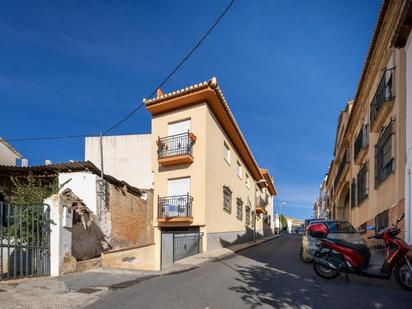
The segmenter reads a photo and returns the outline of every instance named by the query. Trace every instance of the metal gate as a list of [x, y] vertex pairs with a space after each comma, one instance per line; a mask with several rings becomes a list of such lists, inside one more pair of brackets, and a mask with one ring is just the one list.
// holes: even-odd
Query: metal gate
[[43, 276], [50, 274], [50, 207], [47, 205], [25, 206], [19, 206], [0, 202], [0, 280], [20, 278], [24, 277]]
[[203, 233], [199, 232], [198, 227], [197, 229], [179, 230], [162, 230], [161, 253], [161, 265], [162, 269], [166, 268], [170, 266], [176, 261], [195, 254], [202, 252], [202, 243]]
[[197, 254], [201, 252], [201, 245], [202, 233], [196, 232], [198, 233], [191, 233], [185, 232], [183, 233], [174, 233], [173, 242], [173, 260], [174, 262], [183, 258]]

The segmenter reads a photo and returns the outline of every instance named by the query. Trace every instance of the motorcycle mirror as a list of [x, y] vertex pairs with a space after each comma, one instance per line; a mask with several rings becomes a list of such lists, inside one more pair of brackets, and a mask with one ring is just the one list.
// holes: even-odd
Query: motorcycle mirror
[[396, 225], [404, 218], [405, 214], [403, 213], [402, 215], [397, 218]]
[[367, 226], [367, 230], [376, 230], [376, 227], [374, 226]]

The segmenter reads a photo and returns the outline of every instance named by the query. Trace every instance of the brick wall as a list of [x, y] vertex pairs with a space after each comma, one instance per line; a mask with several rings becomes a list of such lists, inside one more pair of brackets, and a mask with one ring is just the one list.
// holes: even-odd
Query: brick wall
[[111, 226], [112, 230], [111, 237], [111, 241], [112, 249], [146, 245], [154, 243], [154, 235], [152, 218], [153, 218], [153, 191], [147, 191], [147, 200], [144, 200], [128, 192], [123, 188], [110, 185], [109, 188], [109, 208], [111, 220]]

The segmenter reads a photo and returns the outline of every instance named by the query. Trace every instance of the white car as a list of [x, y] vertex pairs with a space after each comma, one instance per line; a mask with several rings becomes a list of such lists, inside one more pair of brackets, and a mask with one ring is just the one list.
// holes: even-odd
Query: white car
[[[312, 220], [308, 225], [316, 222], [320, 222], [324, 223], [327, 227], [328, 231], [328, 238], [333, 239], [340, 239], [359, 244], [366, 244], [362, 237], [351, 224], [347, 221], [325, 220]], [[300, 250], [300, 257], [303, 262], [308, 263], [312, 261], [313, 255], [317, 249], [318, 243], [319, 240], [308, 235], [306, 231], [307, 225], [305, 231], [302, 237], [302, 246]]]

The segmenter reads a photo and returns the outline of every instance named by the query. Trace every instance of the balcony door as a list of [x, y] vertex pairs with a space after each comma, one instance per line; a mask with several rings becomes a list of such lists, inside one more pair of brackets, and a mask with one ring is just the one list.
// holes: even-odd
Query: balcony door
[[190, 195], [190, 177], [186, 177], [186, 178], [173, 179], [169, 179], [168, 182], [168, 195], [169, 197], [174, 196], [183, 196]]
[[190, 142], [189, 139], [188, 132], [190, 132], [191, 120], [187, 119], [182, 121], [171, 123], [168, 124], [168, 137], [174, 137], [169, 139], [168, 144], [169, 153], [172, 155], [180, 155], [189, 153]]
[[189, 216], [188, 212], [190, 189], [190, 177], [185, 177], [187, 178], [171, 179], [168, 180], [168, 198], [169, 202], [167, 204], [165, 209], [165, 213], [167, 217], [185, 217]]
[[191, 124], [191, 120], [189, 119], [181, 121], [168, 124], [168, 136], [171, 136], [186, 133], [190, 131]]

